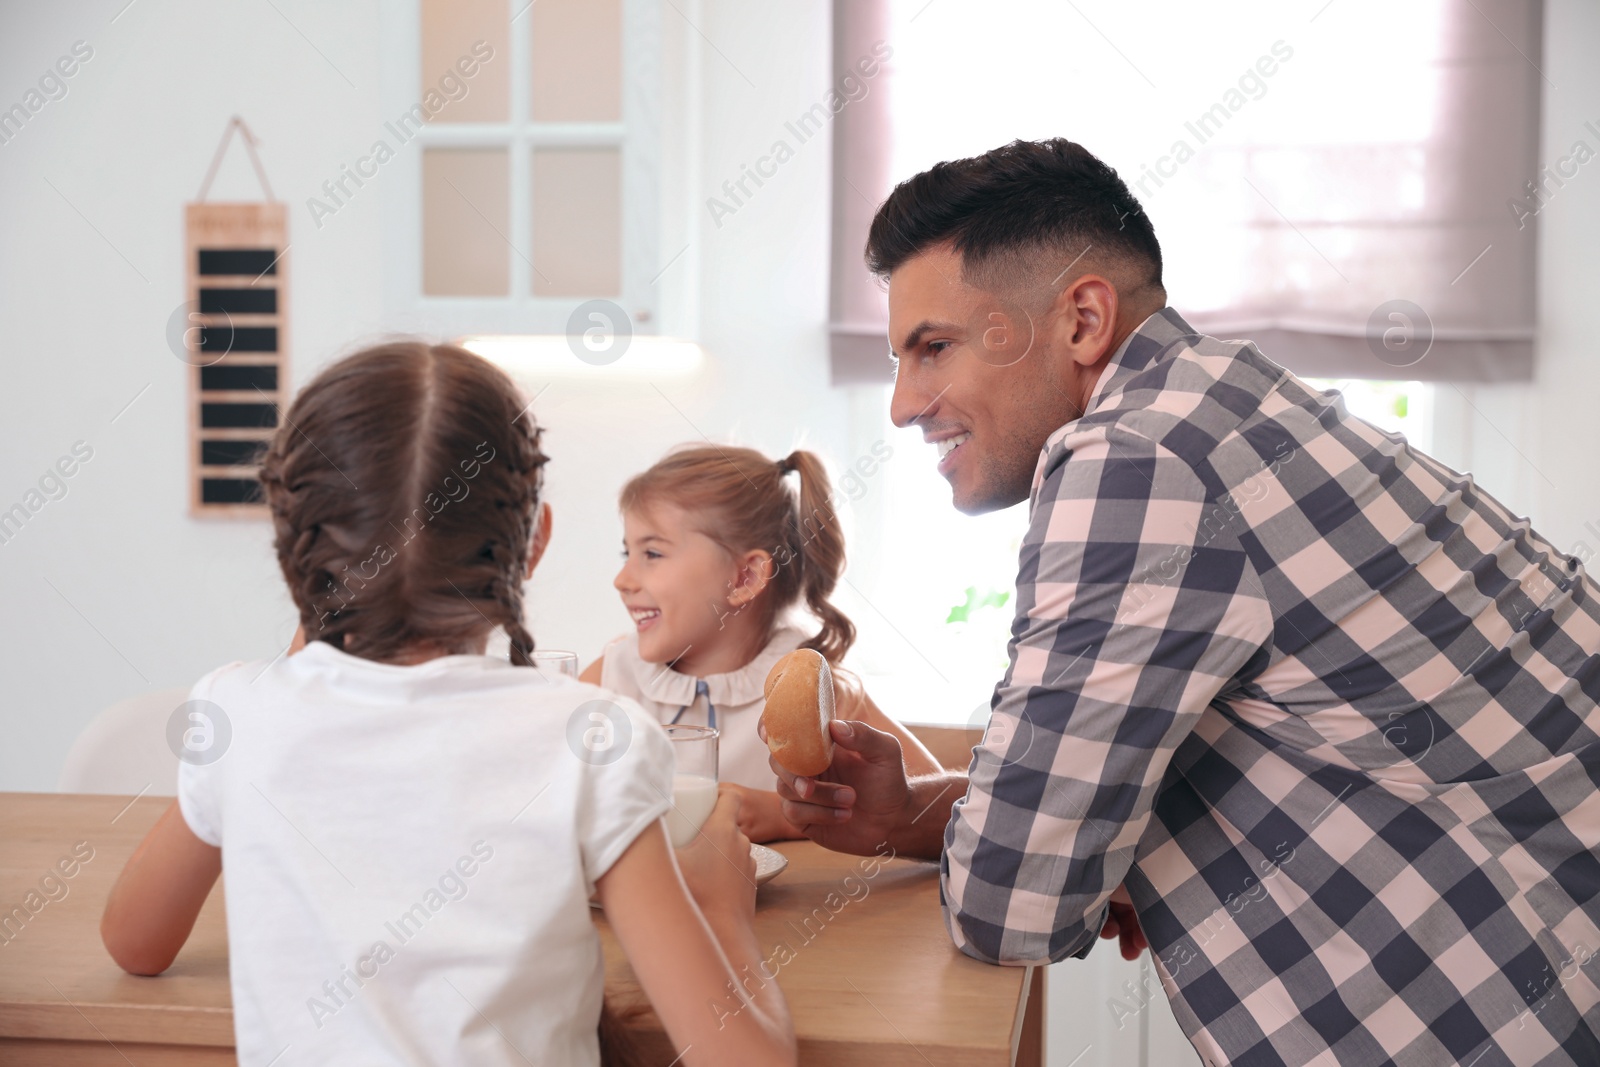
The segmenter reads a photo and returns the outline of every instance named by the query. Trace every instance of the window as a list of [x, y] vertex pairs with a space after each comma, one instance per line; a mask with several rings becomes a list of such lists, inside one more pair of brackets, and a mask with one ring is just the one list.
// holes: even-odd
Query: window
[[[942, 160], [978, 153], [1014, 138], [1070, 137], [1116, 168], [1148, 212], [1163, 246], [1168, 293], [1190, 324], [1221, 337], [1251, 336], [1271, 358], [1305, 376], [1392, 378], [1396, 367], [1430, 381], [1524, 381], [1532, 375], [1534, 225], [1538, 197], [1516, 200], [1538, 172], [1540, 4], [1513, 0], [1488, 13], [1472, 0], [1429, 0], [1399, 5], [1372, 0], [1313, 5], [1312, 12], [1262, 0], [1219, 7], [1170, 1], [1052, 5], [1029, 0], [997, 0], [983, 7], [891, 0], [894, 50], [887, 136], [895, 182]], [[979, 78], [951, 77], [951, 55], [1009, 54]], [[1394, 342], [1399, 311], [1422, 344], [1419, 352]], [[1382, 77], [1352, 75], [1351, 55]]]
[[563, 334], [578, 305], [595, 298], [616, 301], [633, 321], [634, 332], [649, 332], [656, 312], [652, 266], [656, 261], [658, 9], [644, 0], [417, 0], [396, 10], [385, 8], [384, 138], [393, 148], [395, 179], [388, 190], [386, 298], [391, 318], [404, 327], [443, 334]]
[[[1027, 503], [982, 516], [964, 516], [953, 509], [949, 485], [936, 469], [937, 451], [922, 441], [920, 430], [898, 430], [889, 422], [890, 389], [861, 386], [854, 391], [853, 417], [860, 440], [885, 442], [893, 452], [858, 493], [848, 493], [845, 481], [837, 483], [850, 503], [845, 509], [852, 564], [838, 601], [858, 627], [861, 639], [850, 660], [881, 707], [909, 721], [984, 727], [989, 720], [989, 698], [1007, 668], [1007, 645], [1015, 604], [1015, 583], [1021, 539], [1027, 526]], [[854, 455], [868, 453], [868, 447], [856, 447]]]
[[1385, 381], [1358, 379], [1330, 379], [1304, 378], [1309, 388], [1340, 391], [1349, 412], [1383, 430], [1403, 434], [1414, 449], [1432, 455], [1434, 447], [1434, 406], [1436, 385], [1414, 381]]
[[[919, 431], [895, 429], [888, 421], [889, 389], [863, 387], [854, 411], [864, 424], [857, 433], [872, 433], [892, 445], [893, 455], [852, 506], [852, 559], [866, 565], [853, 568], [841, 599], [863, 637], [852, 659], [880, 705], [913, 721], [982, 726], [988, 721], [988, 699], [1006, 669], [1020, 544], [1027, 525], [1027, 503], [975, 518], [954, 511], [949, 486], [935, 470], [936, 451], [922, 442]], [[1387, 431], [1403, 433], [1414, 448], [1432, 453], [1435, 385], [1411, 381], [1304, 379], [1310, 388], [1340, 390], [1348, 412]], [[883, 543], [868, 546], [864, 540], [876, 537]]]
[[[1407, 241], [1451, 219], [1429, 161], [1460, 132], [1446, 104], [1461, 78], [1538, 79], [1525, 60], [1470, 4], [1432, 0], [1396, 13], [1372, 0], [1305, 11], [1253, 0], [1225, 12], [1169, 0], [1138, 8], [1106, 2], [1054, 5], [1028, 0], [998, 0], [984, 8], [892, 0], [882, 25], [868, 23], [835, 59], [841, 68], [880, 35], [894, 46], [886, 77], [893, 90], [852, 106], [883, 100], [887, 113], [871, 132], [889, 156], [884, 182], [900, 181], [938, 161], [976, 154], [1014, 138], [1071, 137], [1116, 166], [1149, 210], [1166, 254], [1168, 291], [1175, 307], [1197, 328], [1256, 339], [1268, 357], [1307, 373], [1339, 374], [1310, 384], [1342, 391], [1349, 411], [1432, 451], [1436, 387], [1422, 382], [1363, 380], [1307, 347], [1304, 340], [1343, 314], [1333, 348], [1369, 350], [1361, 331], [1374, 307], [1401, 292], [1421, 257], [1397, 254], [1377, 261], [1357, 252], [1373, 234], [1402, 233]], [[849, 612], [864, 632], [857, 661], [885, 708], [918, 720], [970, 722], [1004, 668], [1018, 545], [1026, 524], [1026, 506], [975, 519], [957, 514], [919, 436], [887, 426], [887, 391], [860, 386], [853, 433], [893, 443], [895, 454], [867, 495], [855, 503]], [[1493, 255], [1460, 275], [1491, 239], [1521, 293], [1516, 247], [1485, 236], [1430, 282], [1451, 295], [1435, 309], [1435, 352], [1413, 373], [1470, 372], [1444, 349], [1470, 333], [1446, 333], [1447, 317], [1470, 320], [1482, 304], [1459, 294]], [[1262, 200], [1263, 193], [1294, 217], [1327, 204], [1331, 222], [1320, 228], [1297, 221], [1314, 248]], [[1005, 52], [1014, 60], [965, 78], [951, 56]], [[889, 374], [883, 340], [868, 327], [863, 352], [872, 369], [851, 382]], [[1359, 53], [1386, 78], [1355, 85], [1348, 76], [1348, 56]], [[1302, 293], [1336, 295], [1318, 316], [1292, 314]], [[866, 284], [855, 239], [834, 269]], [[1498, 42], [1460, 65], [1448, 59], [1482, 34]], [[1374, 43], [1371, 15], [1398, 18], [1396, 34]], [[1504, 212], [1503, 193], [1475, 200], [1485, 220]], [[1511, 331], [1490, 331], [1484, 344], [1521, 344]], [[1398, 365], [1371, 352], [1373, 368], [1392, 378]], [[1521, 16], [1498, 24], [1515, 39], [1526, 27]], [[1224, 313], [1250, 322], [1236, 328], [1208, 320]], [[889, 189], [854, 181], [875, 199]], [[1150, 35], [1154, 21], [1174, 32]], [[1518, 161], [1525, 144], [1505, 150]]]

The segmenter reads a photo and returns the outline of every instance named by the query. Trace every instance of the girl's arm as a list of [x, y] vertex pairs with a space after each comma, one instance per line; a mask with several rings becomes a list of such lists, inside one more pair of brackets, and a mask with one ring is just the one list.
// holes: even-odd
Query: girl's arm
[[167, 969], [183, 946], [210, 891], [221, 872], [221, 850], [200, 840], [188, 827], [175, 799], [128, 860], [108, 899], [101, 923], [102, 941], [115, 962], [125, 970], [136, 975], [157, 975]]
[[[682, 1062], [690, 1067], [751, 1064], [794, 1065], [798, 1054], [787, 1007], [772, 970], [763, 962], [752, 925], [755, 890], [748, 840], [736, 829], [738, 795], [724, 792], [693, 844], [675, 856], [660, 821], [643, 832], [596, 883], [607, 918]], [[686, 878], [696, 889], [691, 897]]]
[[737, 794], [741, 801], [738, 813], [738, 827], [751, 842], [762, 844], [778, 841], [804, 839], [806, 835], [802, 829], [789, 822], [782, 814], [782, 798], [773, 790], [756, 790], [736, 783], [724, 782], [719, 785], [719, 790]]
[[842, 671], [837, 675], [836, 690], [840, 705], [836, 718], [865, 722], [877, 729], [893, 734], [900, 741], [906, 777], [910, 778], [941, 773], [945, 770], [922, 743], [900, 723], [881, 710], [872, 700], [857, 677]]
[[600, 686], [604, 659], [603, 654], [598, 657], [580, 674], [579, 679], [582, 682]]

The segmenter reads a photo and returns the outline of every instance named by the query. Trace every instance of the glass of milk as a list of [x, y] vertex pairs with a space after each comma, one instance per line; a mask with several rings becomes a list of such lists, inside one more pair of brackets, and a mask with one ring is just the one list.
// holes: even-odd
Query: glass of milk
[[577, 654], [569, 651], [551, 650], [537, 650], [531, 653], [531, 664], [545, 679], [550, 680], [563, 676], [575, 679], [579, 676], [579, 664]]
[[693, 725], [672, 724], [664, 727], [671, 742], [675, 757], [675, 767], [672, 806], [666, 815], [668, 833], [673, 847], [682, 849], [693, 840], [716, 803], [718, 784], [718, 730], [709, 727]]

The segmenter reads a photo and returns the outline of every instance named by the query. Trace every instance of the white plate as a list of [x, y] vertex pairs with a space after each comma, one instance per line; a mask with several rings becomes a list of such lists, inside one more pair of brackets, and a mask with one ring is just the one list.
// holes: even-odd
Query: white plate
[[[751, 854], [756, 864], [755, 881], [758, 887], [764, 885], [778, 876], [789, 865], [787, 857], [773, 849], [759, 844], [751, 844]], [[601, 905], [598, 899], [592, 899], [588, 902], [592, 908], [600, 909]]]
[[758, 887], [765, 884], [778, 876], [789, 865], [787, 857], [773, 849], [759, 844], [751, 844], [752, 856], [756, 863], [755, 881]]

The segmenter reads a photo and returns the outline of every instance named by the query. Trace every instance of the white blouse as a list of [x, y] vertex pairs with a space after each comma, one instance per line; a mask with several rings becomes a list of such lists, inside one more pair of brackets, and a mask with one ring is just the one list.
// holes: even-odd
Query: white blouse
[[[709, 726], [708, 702], [714, 709], [719, 738], [719, 780], [769, 792], [776, 788], [776, 777], [768, 762], [769, 750], [756, 731], [764, 705], [764, 682], [776, 661], [802, 644], [809, 636], [794, 626], [780, 625], [767, 645], [750, 663], [735, 671], [698, 678], [677, 671], [667, 665], [645, 662], [639, 655], [637, 633], [616, 639], [604, 649], [600, 684], [604, 688], [634, 699], [664, 725], [674, 722]], [[706, 693], [697, 693], [703, 681]]]

